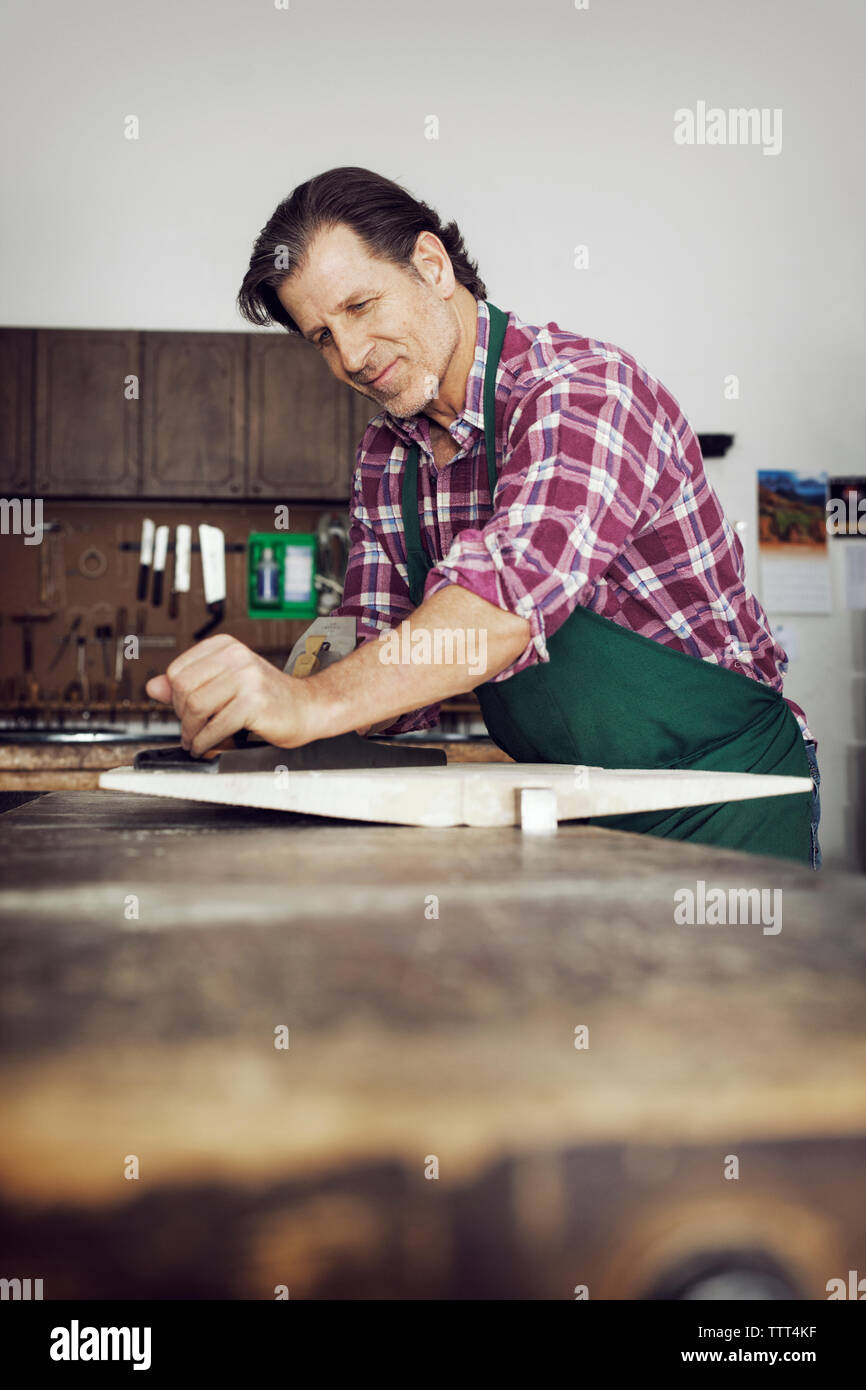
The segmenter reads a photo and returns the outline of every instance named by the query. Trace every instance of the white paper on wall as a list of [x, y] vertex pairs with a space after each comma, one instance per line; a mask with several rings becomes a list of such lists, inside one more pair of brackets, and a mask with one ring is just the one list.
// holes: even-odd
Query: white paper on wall
[[789, 622], [772, 624], [773, 634], [786, 653], [789, 661], [796, 661], [799, 654], [799, 640], [798, 629]]
[[845, 550], [845, 601], [847, 609], [866, 610], [866, 544], [856, 542]]
[[791, 559], [761, 556], [762, 604], [770, 613], [791, 614], [826, 614], [832, 612], [832, 594], [829, 562], [825, 559], [813, 559], [804, 555]]

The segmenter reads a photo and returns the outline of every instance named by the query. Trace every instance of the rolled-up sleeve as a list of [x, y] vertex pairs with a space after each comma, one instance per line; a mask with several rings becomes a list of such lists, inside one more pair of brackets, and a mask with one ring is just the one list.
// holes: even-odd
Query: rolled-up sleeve
[[521, 401], [510, 423], [507, 453], [499, 469], [492, 517], [481, 529], [462, 529], [441, 562], [426, 576], [425, 599], [447, 584], [456, 584], [504, 610], [528, 620], [531, 634], [525, 647], [516, 660], [492, 679], [499, 682], [539, 662], [549, 661], [547, 642], [581, 602], [587, 603], [597, 581], [649, 519], [648, 506], [671, 440], [663, 412], [647, 391], [636, 401], [630, 373], [619, 365], [625, 380], [587, 383], [563, 376], [537, 384]]
[[[356, 621], [356, 642], [361, 645], [368, 641], [377, 640], [382, 632], [395, 628], [414, 611], [409, 594], [408, 585], [374, 533], [363, 497], [361, 469], [355, 473], [351, 511], [350, 548], [341, 603], [333, 612], [335, 616], [353, 616]], [[402, 715], [381, 733], [394, 734], [427, 728], [438, 722], [441, 707], [438, 703]]]

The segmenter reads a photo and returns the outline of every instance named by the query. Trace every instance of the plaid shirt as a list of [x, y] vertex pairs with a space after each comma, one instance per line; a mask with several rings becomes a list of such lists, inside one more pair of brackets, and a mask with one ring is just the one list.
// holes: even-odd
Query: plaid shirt
[[[491, 504], [484, 445], [483, 386], [490, 321], [486, 303], [478, 300], [476, 345], [462, 413], [449, 427], [457, 455], [441, 469], [433, 461], [428, 417], [423, 414], [400, 420], [384, 410], [369, 422], [360, 444], [354, 478], [349, 556], [343, 601], [335, 613], [356, 617], [358, 641], [372, 640], [412, 614], [400, 503], [403, 470], [411, 443], [418, 443], [422, 543], [438, 562], [427, 576], [424, 598], [453, 583], [530, 622], [530, 637], [519, 658], [492, 679], [500, 682], [549, 657], [546, 643], [578, 604], [673, 649], [733, 669], [781, 691], [788, 658], [773, 636], [764, 610], [745, 584], [743, 550], [705, 473], [699, 443], [674, 397], [633, 358], [617, 347], [561, 329], [555, 322], [536, 328], [510, 313], [496, 380], [498, 481]], [[406, 714], [389, 726], [389, 734], [427, 727], [438, 720], [438, 704]], [[788, 700], [805, 738], [812, 739], [802, 709]]]

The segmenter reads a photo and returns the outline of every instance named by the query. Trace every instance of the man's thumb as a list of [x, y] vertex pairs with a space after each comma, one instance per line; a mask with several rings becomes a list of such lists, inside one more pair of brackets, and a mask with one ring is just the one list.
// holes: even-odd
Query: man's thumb
[[165, 702], [169, 702], [172, 697], [171, 685], [168, 678], [165, 674], [161, 674], [152, 678], [146, 683], [145, 690], [147, 695], [151, 698]]

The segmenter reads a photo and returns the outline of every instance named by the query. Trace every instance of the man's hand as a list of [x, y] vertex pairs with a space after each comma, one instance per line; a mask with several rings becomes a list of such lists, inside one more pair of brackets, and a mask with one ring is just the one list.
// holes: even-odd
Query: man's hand
[[281, 672], [234, 637], [222, 633], [203, 640], [177, 657], [163, 674], [150, 679], [145, 688], [150, 698], [172, 703], [181, 723], [181, 744], [196, 758], [238, 731], [245, 728], [273, 745], [289, 748], [301, 745], [319, 736], [313, 726], [313, 706], [307, 681]]
[[282, 673], [235, 638], [222, 634], [205, 639], [172, 662], [165, 674], [148, 681], [146, 691], [151, 698], [172, 703], [182, 723], [182, 744], [198, 757], [242, 728], [279, 747], [291, 748], [354, 730], [369, 733], [389, 728], [400, 715], [474, 688], [512, 663], [530, 640], [530, 622], [455, 585], [449, 585], [424, 601], [405, 622], [407, 633], [448, 634], [463, 628], [468, 650], [470, 635], [477, 639], [482, 661], [459, 656], [437, 662], [433, 645], [431, 663], [418, 662], [411, 651], [408, 665], [403, 662], [402, 624], [396, 629], [398, 661], [383, 659], [384, 645], [376, 640], [367, 641], [349, 655], [304, 679]]

